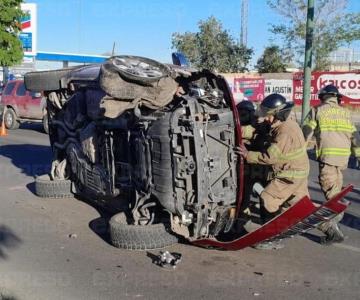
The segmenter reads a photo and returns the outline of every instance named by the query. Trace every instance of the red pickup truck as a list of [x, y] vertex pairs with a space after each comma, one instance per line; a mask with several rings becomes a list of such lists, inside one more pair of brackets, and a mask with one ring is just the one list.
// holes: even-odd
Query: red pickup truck
[[21, 122], [36, 122], [43, 121], [44, 130], [47, 134], [48, 130], [48, 126], [46, 106], [46, 101], [42, 94], [37, 92], [31, 92], [26, 89], [23, 80], [14, 80], [8, 82], [5, 86], [2, 95], [1, 100], [1, 104], [5, 107], [4, 116], [4, 122], [7, 129], [17, 129]]

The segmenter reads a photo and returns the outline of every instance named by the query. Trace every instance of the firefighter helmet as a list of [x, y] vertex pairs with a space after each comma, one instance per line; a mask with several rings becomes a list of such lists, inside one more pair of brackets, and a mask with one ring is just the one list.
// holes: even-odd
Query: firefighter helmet
[[320, 89], [319, 93], [318, 91], [318, 96], [320, 100], [324, 100], [324, 96], [327, 95], [336, 96], [337, 98], [341, 98], [342, 96], [342, 94], [340, 94], [336, 86], [330, 84]]
[[256, 109], [256, 105], [252, 102], [248, 100], [244, 100], [242, 101], [238, 104], [237, 105], [237, 109], [240, 110], [245, 110], [251, 112], [251, 111], [255, 111]]
[[257, 111], [258, 116], [259, 116], [263, 117], [268, 115], [272, 115], [277, 119], [281, 121], [285, 121], [288, 117], [294, 104], [293, 102], [288, 102], [285, 97], [279, 94], [274, 93], [276, 94], [271, 94], [264, 98], [260, 105], [258, 112]]
[[239, 115], [240, 121], [242, 125], [249, 125], [251, 124], [253, 119], [254, 119], [254, 115], [256, 110], [256, 105], [252, 102], [248, 100], [244, 100], [237, 104], [237, 109], [239, 113]]

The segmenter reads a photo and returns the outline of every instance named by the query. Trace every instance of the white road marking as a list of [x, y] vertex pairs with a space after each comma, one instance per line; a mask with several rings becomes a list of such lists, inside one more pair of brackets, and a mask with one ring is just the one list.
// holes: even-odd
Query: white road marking
[[8, 190], [13, 191], [20, 190], [24, 190], [25, 189], [25, 185], [20, 185], [18, 186], [14, 186], [9, 188]]
[[360, 248], [353, 246], [344, 244], [334, 243], [333, 245], [336, 247], [341, 248], [355, 252], [356, 252], [360, 253]]

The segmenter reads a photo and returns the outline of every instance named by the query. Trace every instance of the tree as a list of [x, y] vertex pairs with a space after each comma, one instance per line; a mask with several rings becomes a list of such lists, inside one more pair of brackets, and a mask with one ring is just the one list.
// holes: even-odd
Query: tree
[[282, 58], [282, 54], [280, 49], [279, 46], [273, 45], [265, 48], [264, 52], [260, 58], [258, 59], [257, 64], [255, 67], [258, 71], [260, 73], [272, 73], [285, 72], [286, 70], [286, 64], [284, 63], [284, 59]]
[[1, 0], [0, 3], [0, 65], [4, 67], [12, 66], [17, 64], [21, 62], [23, 55], [23, 51], [21, 42], [18, 36], [21, 30], [20, 24], [20, 20], [23, 15], [23, 13], [20, 7], [22, 0]]
[[[324, 70], [328, 69], [330, 63], [329, 58], [329, 54], [347, 43], [360, 39], [360, 13], [344, 13], [348, 0], [319, 0], [315, 2], [314, 20], [315, 24], [313, 40], [313, 58], [315, 70]], [[287, 58], [291, 61], [294, 56], [300, 64], [304, 53], [305, 44], [306, 26], [307, 0], [267, 0], [269, 6], [288, 21], [279, 25], [272, 25], [271, 31], [282, 38], [284, 42], [284, 48], [288, 54]]]
[[195, 67], [200, 68], [204, 68], [220, 72], [242, 72], [246, 70], [253, 53], [253, 50], [237, 43], [235, 41], [228, 31], [223, 29], [221, 24], [215, 17], [211, 17], [206, 20], [198, 23], [199, 31], [195, 33], [191, 32], [179, 33], [174, 33], [172, 37], [172, 45], [174, 49], [184, 54]]

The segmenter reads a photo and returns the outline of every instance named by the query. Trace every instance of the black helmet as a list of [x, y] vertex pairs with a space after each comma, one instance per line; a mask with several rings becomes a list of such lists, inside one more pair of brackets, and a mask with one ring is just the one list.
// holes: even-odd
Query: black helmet
[[336, 86], [330, 84], [320, 89], [319, 93], [318, 91], [318, 96], [320, 100], [323, 100], [325, 95], [337, 96], [335, 97], [339, 98], [343, 97], [342, 96], [339, 92]]
[[256, 105], [252, 102], [248, 100], [245, 100], [241, 101], [238, 105], [237, 103], [237, 108], [240, 112], [240, 110], [245, 110], [251, 112], [256, 110]]
[[288, 117], [294, 104], [293, 102], [287, 102], [286, 98], [279, 94], [274, 93], [276, 94], [271, 94], [264, 98], [260, 105], [260, 108], [257, 113], [258, 115], [263, 117], [267, 115], [274, 115], [275, 118], [281, 121], [285, 121]]
[[238, 104], [237, 105], [237, 109], [239, 113], [239, 115], [240, 121], [242, 125], [250, 125], [254, 119], [255, 112], [256, 110], [256, 105], [252, 102], [247, 100], [243, 100]]

